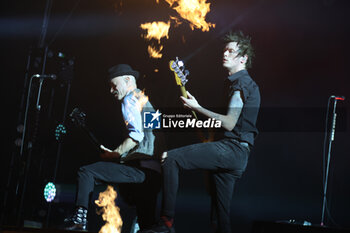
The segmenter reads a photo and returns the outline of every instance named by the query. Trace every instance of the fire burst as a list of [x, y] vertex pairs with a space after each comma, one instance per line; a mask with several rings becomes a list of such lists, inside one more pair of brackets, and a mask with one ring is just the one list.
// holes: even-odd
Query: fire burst
[[145, 39], [149, 40], [154, 39], [158, 40], [158, 43], [160, 43], [160, 39], [164, 37], [169, 38], [168, 35], [169, 30], [170, 26], [170, 21], [169, 21], [166, 23], [161, 21], [157, 21], [159, 22], [155, 22], [142, 24], [141, 25], [140, 27], [145, 30], [147, 30], [147, 35], [145, 35]]
[[[184, 19], [190, 22], [190, 26], [193, 31], [194, 29], [195, 28], [200, 29], [203, 31], [209, 31], [210, 26], [211, 27], [215, 27], [215, 24], [210, 23], [206, 22], [205, 18], [207, 14], [210, 10], [210, 3], [206, 3], [206, 0], [164, 0], [175, 10], [176, 10], [179, 15]], [[177, 6], [173, 7], [176, 2]]]
[[148, 48], [148, 52], [150, 57], [153, 58], [161, 58], [162, 56], [161, 52], [163, 48], [163, 46], [161, 46], [158, 48], [154, 46], [149, 45]]
[[[161, 40], [161, 39], [165, 37], [168, 39], [169, 37], [168, 35], [170, 27], [170, 20], [166, 23], [161, 21], [157, 21], [159, 22], [156, 22], [141, 24], [141, 28], [145, 30], [147, 30], [147, 34], [143, 37], [148, 40], [157, 39], [159, 45]], [[150, 57], [155, 58], [161, 58], [162, 56], [161, 51], [164, 47], [162, 45], [158, 46], [158, 47], [154, 45], [149, 45], [148, 48], [148, 52]]]
[[106, 190], [106, 191], [103, 192], [99, 194], [99, 196], [98, 200], [95, 200], [95, 204], [103, 208], [98, 213], [99, 215], [102, 211], [102, 217], [105, 222], [106, 220], [106, 224], [100, 229], [99, 233], [119, 233], [121, 232], [121, 228], [123, 223], [119, 212], [119, 208], [115, 205], [115, 199], [117, 195], [116, 191], [114, 190], [112, 186], [108, 186]]
[[[215, 27], [215, 24], [210, 23], [206, 22], [205, 18], [207, 14], [210, 10], [210, 3], [206, 3], [206, 0], [165, 0], [169, 5], [173, 9], [184, 19], [189, 22], [191, 29], [194, 30], [195, 28], [200, 29], [204, 32], [209, 31], [210, 27]], [[167, 23], [161, 21], [157, 21], [150, 23], [141, 24], [140, 27], [145, 30], [147, 30], [147, 34], [143, 37], [147, 40], [156, 39], [159, 45], [158, 47], [151, 45], [148, 46], [148, 52], [151, 58], [161, 58], [162, 54], [160, 53], [163, 48], [160, 44], [160, 40], [165, 37], [168, 39], [169, 38], [168, 34], [170, 27], [170, 20], [174, 22], [176, 26], [182, 24], [177, 17], [170, 16], [170, 19]], [[159, 4], [159, 0], [155, 1]]]

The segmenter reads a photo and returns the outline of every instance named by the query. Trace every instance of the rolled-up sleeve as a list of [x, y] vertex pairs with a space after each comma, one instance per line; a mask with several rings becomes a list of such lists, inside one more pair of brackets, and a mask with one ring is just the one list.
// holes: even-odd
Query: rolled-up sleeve
[[141, 113], [140, 113], [138, 105], [138, 99], [134, 96], [131, 94], [126, 96], [125, 97], [121, 105], [123, 118], [127, 128], [129, 137], [138, 142], [140, 142], [143, 140], [144, 136]]

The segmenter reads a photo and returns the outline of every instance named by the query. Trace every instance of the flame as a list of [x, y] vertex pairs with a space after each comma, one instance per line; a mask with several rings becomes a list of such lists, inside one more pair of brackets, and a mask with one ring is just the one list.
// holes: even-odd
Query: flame
[[142, 29], [147, 30], [147, 35], [144, 36], [145, 39], [149, 40], [154, 39], [158, 40], [159, 45], [160, 43], [160, 39], [164, 37], [169, 38], [168, 34], [170, 26], [170, 21], [167, 22], [167, 23], [160, 21], [155, 21], [151, 23], [150, 22], [142, 24], [140, 26]]
[[[171, 6], [178, 0], [164, 0]], [[160, 2], [157, 0], [157, 4], [158, 3]]]
[[[209, 31], [210, 26], [211, 27], [215, 27], [215, 24], [210, 23], [206, 22], [205, 18], [208, 12], [210, 12], [210, 3], [206, 3], [206, 0], [165, 0], [180, 16], [190, 22], [190, 26], [193, 31], [194, 29], [195, 28], [200, 29], [204, 32], [205, 31]], [[173, 7], [176, 2], [177, 6]]]
[[[159, 42], [157, 43], [160, 44], [160, 40], [165, 37], [168, 39], [169, 37], [168, 35], [170, 27], [170, 20], [166, 23], [161, 21], [157, 21], [150, 23], [150, 22], [139, 25], [142, 29], [147, 30], [147, 34], [143, 36], [145, 37], [144, 38], [148, 40], [155, 39]], [[155, 58], [161, 58], [162, 54], [160, 53], [163, 48], [162, 44], [158, 49], [154, 46], [149, 45], [148, 48], [148, 52], [150, 57]]]
[[175, 27], [176, 27], [182, 24], [182, 23], [179, 18], [174, 16], [170, 16], [170, 19], [175, 23]]
[[[206, 3], [206, 0], [165, 0], [169, 5], [173, 9], [184, 19], [188, 21], [192, 30], [196, 29], [194, 28], [200, 29], [204, 32], [209, 31], [210, 27], [215, 27], [215, 24], [208, 22], [206, 22], [205, 18], [208, 12], [210, 12], [210, 3]], [[151, 58], [161, 58], [162, 54], [160, 53], [163, 48], [160, 44], [162, 38], [166, 37], [167, 39], [169, 38], [168, 34], [172, 21], [175, 25], [175, 27], [182, 23], [178, 17], [169, 16], [170, 19], [167, 23], [162, 21], [157, 21], [145, 23], [140, 25], [143, 30], [147, 30], [147, 33], [143, 36], [146, 40], [150, 40], [154, 39], [157, 40], [160, 47], [158, 48], [149, 44], [148, 48], [148, 53]], [[159, 0], [156, 0], [157, 4], [159, 4]]]
[[161, 52], [163, 48], [163, 46], [161, 46], [158, 48], [154, 46], [149, 45], [148, 48], [148, 52], [150, 57], [153, 58], [161, 58], [162, 56], [163, 55], [159, 52]]
[[119, 233], [121, 232], [121, 228], [123, 223], [119, 212], [119, 208], [115, 205], [115, 199], [117, 195], [116, 191], [114, 190], [112, 186], [108, 186], [105, 192], [99, 193], [99, 197], [97, 201], [96, 199], [94, 203], [103, 209], [97, 214], [103, 213], [102, 217], [105, 222], [106, 220], [106, 224], [100, 229], [99, 233]]

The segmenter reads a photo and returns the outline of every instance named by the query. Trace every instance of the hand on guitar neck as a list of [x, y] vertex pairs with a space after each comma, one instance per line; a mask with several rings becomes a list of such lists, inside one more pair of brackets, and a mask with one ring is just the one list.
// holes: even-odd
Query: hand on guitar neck
[[184, 107], [188, 108], [195, 111], [198, 111], [199, 107], [200, 109], [201, 107], [198, 102], [195, 98], [196, 97], [192, 96], [187, 90], [187, 98], [186, 98], [182, 96], [180, 96], [181, 100], [183, 103]]

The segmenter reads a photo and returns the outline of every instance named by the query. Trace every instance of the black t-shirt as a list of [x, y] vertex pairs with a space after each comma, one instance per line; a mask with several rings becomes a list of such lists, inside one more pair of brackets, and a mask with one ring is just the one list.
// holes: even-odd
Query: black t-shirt
[[241, 95], [243, 102], [243, 107], [237, 123], [232, 131], [225, 131], [224, 136], [227, 138], [232, 138], [242, 142], [246, 142], [253, 146], [254, 144], [254, 139], [258, 133], [256, 126], [256, 122], [259, 110], [260, 104], [260, 95], [259, 88], [249, 75], [247, 70], [242, 70], [228, 77], [228, 95], [229, 101], [236, 90], [241, 91]]

